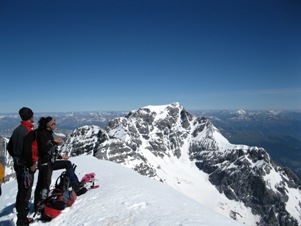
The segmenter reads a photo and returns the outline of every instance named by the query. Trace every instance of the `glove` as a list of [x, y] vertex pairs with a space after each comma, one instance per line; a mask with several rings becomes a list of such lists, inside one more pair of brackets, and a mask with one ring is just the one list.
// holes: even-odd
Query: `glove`
[[35, 172], [37, 168], [35, 163], [34, 165], [30, 167], [30, 171], [33, 173], [35, 173]]

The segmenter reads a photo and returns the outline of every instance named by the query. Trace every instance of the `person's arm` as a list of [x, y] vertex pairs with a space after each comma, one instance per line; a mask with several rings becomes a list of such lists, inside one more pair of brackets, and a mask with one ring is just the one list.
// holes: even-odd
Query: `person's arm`
[[19, 127], [15, 129], [11, 137], [10, 138], [8, 145], [7, 144], [7, 149], [10, 155], [14, 158], [19, 158], [21, 154], [23, 146], [23, 141], [25, 137], [28, 132], [27, 128], [23, 126], [19, 126]]
[[22, 153], [22, 154], [21, 158], [29, 169], [33, 172], [35, 172], [36, 168], [36, 162], [33, 162], [33, 154], [34, 154], [32, 149], [33, 143], [35, 140], [35, 133], [34, 131], [30, 131], [25, 137], [24, 139]]
[[[60, 155], [58, 151], [58, 150], [57, 146], [55, 149], [55, 153], [56, 159], [60, 159], [67, 160], [68, 158], [68, 157]], [[63, 143], [62, 139], [60, 138], [55, 138], [53, 141], [55, 142], [56, 146], [62, 145]]]
[[17, 152], [19, 156], [15, 156], [20, 158], [21, 157], [24, 143], [24, 140], [27, 135], [30, 131], [28, 131], [28, 129], [24, 126], [20, 126], [20, 128], [18, 136], [16, 136], [16, 147], [13, 148], [17, 149], [15, 151], [16, 154]]
[[37, 137], [38, 149], [40, 161], [43, 163], [48, 162], [50, 159], [50, 157], [48, 153], [49, 150], [47, 146], [48, 139], [47, 136], [46, 131], [42, 130], [41, 130], [37, 132]]
[[14, 155], [13, 148], [14, 150], [13, 144], [12, 137], [11, 137], [7, 145], [7, 150], [11, 157], [14, 157]]
[[37, 137], [39, 156], [40, 158], [43, 163], [51, 161], [54, 155], [55, 145], [56, 145], [54, 141], [53, 142], [53, 138], [47, 131], [43, 130], [38, 132], [38, 139]]

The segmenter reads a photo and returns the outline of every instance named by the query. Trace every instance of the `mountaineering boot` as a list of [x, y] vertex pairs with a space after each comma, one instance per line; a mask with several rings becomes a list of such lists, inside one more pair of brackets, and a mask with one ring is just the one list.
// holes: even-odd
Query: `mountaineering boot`
[[78, 184], [74, 186], [73, 185], [73, 190], [74, 190], [77, 196], [79, 196], [87, 192], [87, 188], [85, 187], [83, 183], [80, 183]]
[[42, 189], [41, 194], [41, 200], [43, 200], [47, 198], [48, 194], [48, 190], [46, 189]]
[[[45, 200], [48, 196], [48, 189], [42, 189], [40, 193], [40, 199], [37, 204], [37, 200], [35, 200], [34, 207], [34, 218], [38, 213], [38, 215], [42, 215], [41, 214], [43, 210], [45, 205], [44, 202]], [[33, 222], [33, 219], [32, 220]]]
[[41, 198], [39, 203], [37, 205], [35, 209], [35, 212], [40, 213], [41, 213], [42, 209], [44, 208], [44, 204], [43, 202], [48, 196], [48, 189], [42, 189], [41, 193], [40, 194], [40, 198]]
[[30, 223], [33, 221], [28, 218], [27, 218], [23, 220], [19, 220], [19, 218], [16, 223], [17, 226], [29, 226], [29, 222]]

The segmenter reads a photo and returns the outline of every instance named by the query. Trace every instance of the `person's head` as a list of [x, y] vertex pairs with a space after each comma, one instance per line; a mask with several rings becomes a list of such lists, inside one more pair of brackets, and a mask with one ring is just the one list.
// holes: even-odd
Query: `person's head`
[[19, 110], [19, 114], [23, 122], [24, 121], [30, 121], [32, 123], [34, 122], [33, 117], [33, 112], [30, 108], [24, 107], [23, 107]]
[[45, 119], [45, 117], [41, 117], [38, 123], [39, 123], [38, 129], [39, 127], [39, 129], [43, 129], [54, 130], [55, 129], [55, 125], [56, 125], [55, 119], [50, 116], [46, 117]]

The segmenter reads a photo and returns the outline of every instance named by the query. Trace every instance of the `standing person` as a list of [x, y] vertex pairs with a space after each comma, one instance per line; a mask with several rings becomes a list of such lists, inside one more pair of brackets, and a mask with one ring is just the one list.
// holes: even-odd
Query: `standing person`
[[55, 131], [56, 122], [52, 117], [48, 116], [47, 118], [42, 117], [39, 121], [39, 124], [37, 132], [37, 139], [39, 154], [39, 162], [38, 164], [39, 172], [37, 185], [35, 191], [35, 195], [34, 206], [36, 213], [38, 210], [38, 203], [47, 197], [49, 192], [49, 188], [51, 184], [51, 179], [53, 170], [66, 169], [67, 174], [70, 179], [70, 183], [76, 194], [79, 195], [84, 194], [87, 190], [84, 185], [79, 182], [78, 178], [75, 173], [71, 162], [68, 160], [68, 156], [62, 156], [58, 154], [57, 146], [62, 144], [62, 140], [58, 138], [54, 139], [53, 134], [54, 129]]
[[1, 186], [4, 178], [5, 172], [5, 170], [2, 164], [0, 162], [0, 197], [2, 193]]
[[27, 217], [29, 210], [28, 206], [31, 195], [32, 188], [34, 176], [36, 170], [37, 154], [37, 146], [35, 140], [35, 134], [33, 131], [33, 125], [34, 121], [33, 116], [33, 112], [30, 108], [24, 107], [19, 110], [19, 114], [22, 120], [21, 124], [14, 130], [12, 135], [7, 146], [8, 153], [13, 157], [14, 163], [14, 169], [16, 174], [18, 186], [18, 190], [16, 199], [17, 221], [17, 226], [28, 226], [30, 221]]

